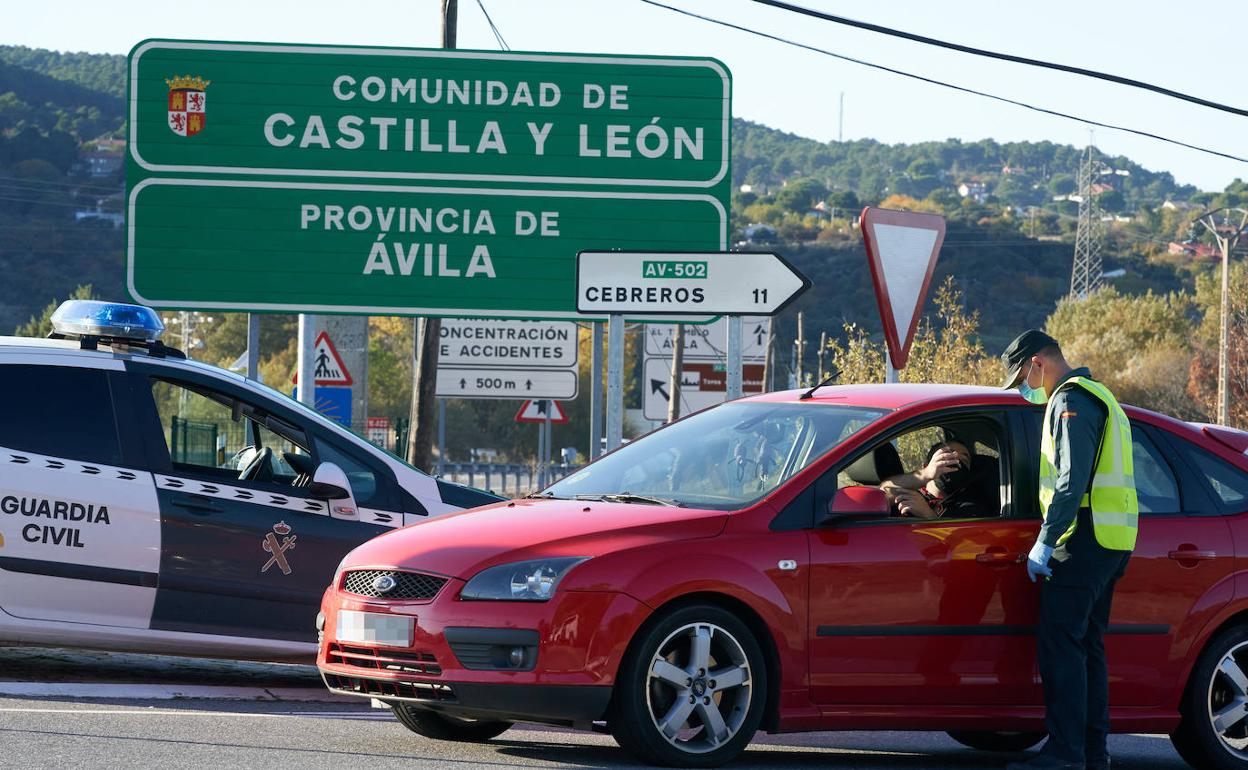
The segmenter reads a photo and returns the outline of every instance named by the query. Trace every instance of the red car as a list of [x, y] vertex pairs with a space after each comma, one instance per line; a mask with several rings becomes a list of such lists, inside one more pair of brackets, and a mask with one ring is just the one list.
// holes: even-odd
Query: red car
[[[976, 748], [1021, 750], [1043, 739], [1043, 707], [1033, 639], [1038, 594], [1022, 563], [1038, 531], [1037, 473], [1042, 411], [1008, 391], [952, 386], [828, 386], [809, 397], [796, 391], [763, 395], [704, 410], [621, 448], [536, 496], [431, 520], [381, 535], [348, 554], [323, 600], [318, 665], [330, 690], [388, 702], [401, 722], [424, 737], [486, 741], [520, 720], [609, 730], [623, 747], [649, 763], [715, 767], [742, 752], [756, 731], [935, 730]], [[1170, 734], [1179, 753], [1197, 768], [1248, 768], [1248, 574], [1237, 561], [1236, 544], [1248, 549], [1248, 433], [1186, 423], [1144, 410], [1127, 409], [1133, 423], [1135, 476], [1142, 513], [1138, 546], [1116, 594], [1107, 644], [1114, 731]], [[884, 478], [923, 467], [931, 447], [953, 438], [967, 447], [972, 471], [965, 498], [974, 502], [933, 520], [898, 517], [877, 486]]]

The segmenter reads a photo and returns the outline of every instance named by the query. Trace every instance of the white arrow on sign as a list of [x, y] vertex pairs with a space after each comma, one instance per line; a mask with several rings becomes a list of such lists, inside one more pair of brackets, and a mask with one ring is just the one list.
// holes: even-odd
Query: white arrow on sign
[[895, 369], [904, 368], [925, 298], [931, 282], [946, 226], [944, 218], [938, 215], [866, 207], [861, 214], [860, 223], [891, 361]]
[[535, 369], [531, 370], [499, 368], [495, 369], [473, 368], [447, 368], [439, 367], [437, 371], [436, 397], [488, 398], [517, 400], [526, 398], [569, 400], [575, 399], [578, 391], [578, 376], [576, 370]]
[[773, 315], [811, 286], [810, 281], [779, 255], [768, 252], [619, 252], [583, 251], [577, 255], [577, 311], [583, 313], [681, 315]]

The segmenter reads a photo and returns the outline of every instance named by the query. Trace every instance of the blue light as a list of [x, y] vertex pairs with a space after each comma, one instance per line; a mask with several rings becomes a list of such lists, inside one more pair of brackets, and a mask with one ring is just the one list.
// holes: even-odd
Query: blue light
[[157, 340], [164, 331], [164, 325], [152, 309], [137, 305], [89, 300], [70, 300], [61, 304], [51, 317], [52, 329], [59, 334], [81, 336], [94, 336], [118, 339], [129, 339], [151, 342]]

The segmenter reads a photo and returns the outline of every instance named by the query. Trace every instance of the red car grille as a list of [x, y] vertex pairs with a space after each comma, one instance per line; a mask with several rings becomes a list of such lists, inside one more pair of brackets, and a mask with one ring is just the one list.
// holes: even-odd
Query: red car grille
[[[358, 595], [375, 598], [414, 600], [432, 600], [446, 583], [446, 578], [422, 573], [391, 570], [351, 570], [344, 574], [342, 590]], [[373, 586], [377, 578], [390, 578], [392, 587], [384, 592]]]
[[439, 676], [443, 671], [431, 653], [410, 653], [343, 645], [331, 642], [327, 650], [327, 663], [351, 666], [369, 670], [432, 676]]
[[439, 683], [390, 681], [339, 675], [323, 671], [323, 676], [327, 686], [332, 690], [377, 697], [390, 697], [411, 700], [454, 702], [457, 698], [450, 686]]

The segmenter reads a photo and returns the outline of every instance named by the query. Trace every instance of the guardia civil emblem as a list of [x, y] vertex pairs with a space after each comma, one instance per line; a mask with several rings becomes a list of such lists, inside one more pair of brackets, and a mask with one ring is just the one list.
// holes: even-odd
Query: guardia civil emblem
[[196, 135], [204, 129], [206, 124], [206, 89], [211, 82], [197, 76], [175, 76], [165, 81], [169, 87], [168, 102], [168, 126], [176, 135], [188, 137]]

